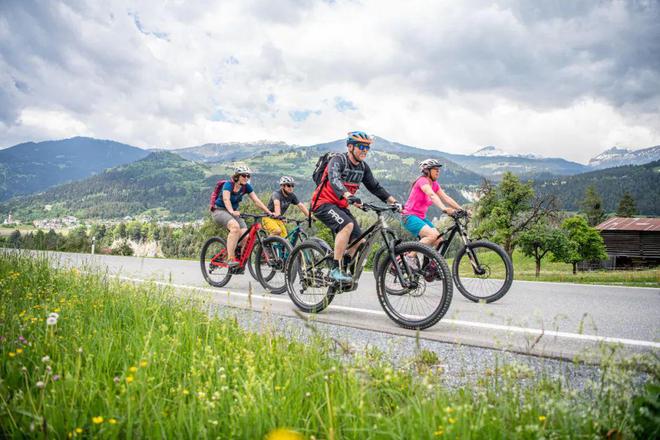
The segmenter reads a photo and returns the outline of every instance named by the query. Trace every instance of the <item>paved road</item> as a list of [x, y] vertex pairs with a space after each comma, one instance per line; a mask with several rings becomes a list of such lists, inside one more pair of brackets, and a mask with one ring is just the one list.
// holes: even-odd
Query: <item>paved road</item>
[[[621, 345], [621, 354], [648, 351], [660, 352], [660, 289], [514, 281], [512, 288], [504, 298], [493, 304], [475, 304], [465, 299], [454, 288], [454, 298], [447, 314], [437, 325], [420, 333], [419, 337], [425, 339], [509, 350], [552, 357], [572, 358], [577, 354], [590, 353], [597, 357], [603, 342]], [[289, 316], [296, 316], [295, 307], [286, 295], [270, 295], [248, 275], [234, 276], [225, 289], [212, 288], [204, 282], [197, 261], [60, 253], [49, 253], [61, 263], [89, 270], [99, 268], [129, 280], [146, 280], [172, 285], [182, 292], [188, 291], [208, 295], [215, 302], [243, 308], [251, 308]], [[337, 296], [329, 308], [313, 318], [318, 321], [403, 335], [412, 335], [416, 333], [401, 328], [387, 318], [378, 303], [373, 275], [366, 271], [361, 279], [358, 291]], [[252, 295], [247, 294], [252, 286]]]

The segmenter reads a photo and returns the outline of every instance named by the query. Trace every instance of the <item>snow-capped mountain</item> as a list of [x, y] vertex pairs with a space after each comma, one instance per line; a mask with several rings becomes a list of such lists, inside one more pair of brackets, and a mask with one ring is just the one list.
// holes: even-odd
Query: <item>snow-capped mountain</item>
[[518, 157], [532, 159], [543, 159], [544, 157], [539, 155], [533, 154], [517, 154], [506, 152], [497, 148], [493, 146], [487, 146], [482, 148], [471, 154], [472, 156], [485, 157]]
[[588, 166], [593, 169], [601, 169], [627, 165], [638, 165], [648, 163], [656, 160], [660, 160], [660, 145], [652, 147], [638, 150], [633, 150], [629, 148], [619, 147], [613, 147], [596, 156], [589, 161]]

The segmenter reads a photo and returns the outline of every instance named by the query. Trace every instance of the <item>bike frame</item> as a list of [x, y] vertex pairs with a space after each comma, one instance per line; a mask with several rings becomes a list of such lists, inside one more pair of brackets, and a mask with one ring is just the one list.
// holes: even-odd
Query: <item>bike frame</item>
[[[239, 268], [243, 269], [245, 266], [254, 248], [257, 240], [263, 249], [262, 235], [264, 234], [261, 224], [257, 220], [260, 218], [256, 216], [250, 216], [255, 219], [246, 232], [243, 233], [238, 240], [237, 243], [241, 243], [247, 236], [247, 241], [244, 246], [239, 261]], [[216, 254], [211, 260], [212, 265], [220, 267], [226, 267], [228, 266], [226, 262], [216, 262], [215, 259], [221, 254]], [[265, 253], [266, 261], [268, 261], [268, 253]]]
[[[364, 205], [368, 208], [376, 212], [378, 216], [378, 221], [373, 224], [357, 238], [348, 244], [347, 250], [355, 246], [360, 246], [354, 256], [351, 265], [353, 266], [352, 277], [352, 287], [348, 290], [353, 290], [362, 273], [365, 261], [369, 254], [370, 250], [374, 243], [379, 232], [385, 244], [391, 260], [395, 262], [394, 266], [397, 277], [403, 288], [410, 288], [410, 283], [404, 278], [403, 273], [399, 264], [396, 260], [394, 249], [401, 241], [397, 236], [394, 230], [389, 227], [383, 215], [385, 211], [376, 209], [370, 205]], [[401, 261], [408, 276], [412, 276], [412, 271], [404, 258]], [[334, 258], [333, 254], [329, 254], [315, 264], [318, 265]], [[359, 243], [364, 239], [364, 244]]]
[[455, 223], [445, 231], [439, 231], [441, 238], [449, 234], [447, 238], [443, 240], [436, 246], [436, 250], [444, 257], [455, 235], [458, 234], [461, 238], [465, 247], [471, 264], [476, 274], [482, 274], [483, 270], [479, 262], [476, 254], [468, 245], [471, 241], [467, 232], [467, 224], [463, 227], [459, 219], [452, 217]]

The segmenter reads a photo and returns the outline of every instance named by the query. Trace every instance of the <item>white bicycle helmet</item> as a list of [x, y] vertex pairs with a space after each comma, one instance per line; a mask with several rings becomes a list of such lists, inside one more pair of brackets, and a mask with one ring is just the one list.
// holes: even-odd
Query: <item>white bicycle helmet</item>
[[239, 165], [235, 167], [234, 171], [234, 175], [245, 174], [251, 174], [252, 172], [250, 168], [246, 165]]
[[294, 185], [295, 183], [295, 181], [293, 177], [287, 176], [282, 176], [279, 181], [279, 184], [282, 185], [289, 184]]
[[419, 168], [421, 172], [428, 170], [432, 168], [437, 168], [442, 167], [442, 164], [438, 160], [430, 158], [423, 161], [419, 163]]

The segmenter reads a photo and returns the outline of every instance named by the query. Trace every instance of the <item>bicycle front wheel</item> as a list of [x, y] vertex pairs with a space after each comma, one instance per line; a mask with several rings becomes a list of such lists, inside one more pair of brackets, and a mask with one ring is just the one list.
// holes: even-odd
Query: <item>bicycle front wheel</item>
[[[388, 253], [382, 258], [377, 270], [377, 291], [379, 301], [385, 312], [391, 319], [404, 328], [423, 330], [436, 324], [446, 313], [451, 302], [453, 285], [448, 267], [444, 259], [433, 249], [421, 243], [415, 242], [405, 242], [395, 247], [393, 259]], [[397, 275], [397, 266], [402, 275], [402, 281]]]
[[511, 287], [513, 279], [513, 265], [508, 255], [501, 247], [494, 243], [486, 241], [474, 241], [460, 249], [453, 263], [453, 277], [457, 287], [461, 294], [471, 301], [491, 303], [503, 297]]
[[253, 251], [256, 255], [254, 269], [260, 282], [264, 288], [275, 294], [283, 294], [286, 290], [285, 277], [284, 270], [286, 261], [291, 253], [291, 247], [288, 241], [280, 237], [273, 236], [263, 240], [263, 247], [257, 246]]
[[327, 307], [332, 301], [334, 297], [334, 292], [331, 287], [333, 283], [328, 277], [332, 259], [327, 257], [327, 250], [317, 243], [310, 240], [297, 245], [293, 250], [287, 261], [285, 272], [286, 278], [286, 285], [289, 296], [295, 305], [306, 313], [318, 313]]
[[231, 278], [231, 274], [227, 264], [227, 254], [226, 241], [220, 237], [212, 237], [204, 243], [201, 251], [200, 260], [202, 274], [207, 282], [214, 287], [222, 287], [228, 283]]

